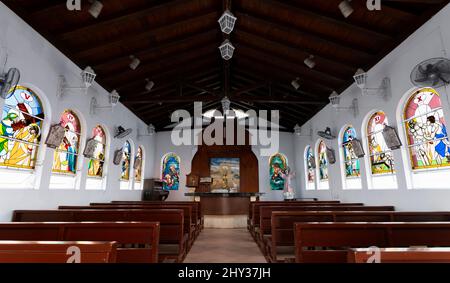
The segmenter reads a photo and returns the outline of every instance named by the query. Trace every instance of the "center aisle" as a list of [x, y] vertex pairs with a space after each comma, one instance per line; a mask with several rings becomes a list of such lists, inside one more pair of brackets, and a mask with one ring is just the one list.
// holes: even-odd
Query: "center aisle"
[[204, 229], [200, 234], [186, 258], [184, 263], [267, 263], [261, 252], [249, 233], [246, 229]]

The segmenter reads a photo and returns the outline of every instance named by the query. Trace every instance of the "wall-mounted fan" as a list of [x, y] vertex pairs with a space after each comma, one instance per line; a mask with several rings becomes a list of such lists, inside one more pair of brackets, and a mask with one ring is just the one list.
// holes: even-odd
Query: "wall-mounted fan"
[[331, 132], [331, 131], [330, 127], [328, 127], [324, 130], [326, 131], [318, 131], [317, 135], [318, 134], [321, 137], [327, 139], [332, 140], [336, 138]]
[[450, 83], [450, 60], [445, 58], [433, 58], [424, 61], [419, 64], [412, 70], [411, 75], [411, 80], [414, 85], [421, 87], [440, 87]]
[[0, 74], [0, 95], [3, 99], [7, 99], [8, 94], [14, 93], [15, 89], [17, 86], [19, 82], [20, 78], [20, 72], [19, 70], [15, 68], [11, 68], [8, 72], [4, 74]]
[[132, 129], [131, 128], [127, 129], [123, 128], [122, 126], [118, 126], [116, 130], [116, 134], [115, 134], [114, 138], [119, 139], [125, 138], [127, 136], [132, 133]]

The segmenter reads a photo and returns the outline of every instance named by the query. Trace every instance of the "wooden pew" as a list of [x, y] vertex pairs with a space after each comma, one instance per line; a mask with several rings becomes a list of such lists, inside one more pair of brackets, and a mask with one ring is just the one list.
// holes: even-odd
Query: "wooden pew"
[[124, 210], [157, 209], [179, 209], [183, 210], [184, 214], [184, 225], [183, 225], [185, 233], [189, 236], [186, 244], [187, 251], [189, 251], [193, 244], [196, 238], [197, 232], [197, 228], [192, 219], [196, 219], [197, 215], [192, 212], [192, 206], [186, 205], [165, 205], [161, 204], [149, 205], [122, 205], [108, 204], [106, 205], [78, 206], [60, 206], [59, 209], [64, 210], [113, 210], [120, 209]]
[[89, 204], [92, 206], [99, 205], [107, 205], [111, 204], [112, 205], [116, 204], [129, 205], [153, 205], [157, 204], [174, 205], [191, 205], [193, 208], [193, 214], [197, 214], [197, 224], [199, 229], [197, 230], [201, 231], [203, 229], [204, 225], [204, 219], [201, 208], [201, 202], [187, 201], [113, 201], [110, 203], [93, 203]]
[[270, 227], [265, 224], [261, 224], [261, 233], [264, 233], [264, 241], [267, 257], [270, 262], [289, 262], [295, 260], [294, 239], [294, 223], [299, 222], [397, 222], [415, 222], [450, 221], [450, 212], [406, 212], [384, 211], [316, 211], [312, 212], [304, 211], [272, 211]]
[[251, 204], [251, 208], [250, 229], [250, 233], [255, 228], [254, 223], [257, 222], [259, 223], [260, 213], [260, 207], [265, 206], [278, 206], [283, 207], [298, 206], [313, 206], [311, 207], [318, 206], [363, 206], [363, 203], [349, 203], [331, 202], [326, 201], [322, 202], [268, 202], [255, 202]]
[[450, 222], [358, 222], [350, 223], [346, 222], [340, 223], [333, 222], [323, 223], [318, 223], [311, 222], [307, 223], [295, 223], [295, 241], [296, 263], [332, 263], [347, 262], [347, 253], [349, 248], [365, 248], [374, 246], [382, 248], [385, 247], [407, 247], [416, 246], [439, 247], [450, 247]]
[[264, 219], [266, 224], [270, 225], [271, 212], [274, 211], [332, 211], [393, 211], [395, 208], [392, 206], [369, 206], [341, 204], [335, 204], [333, 205], [323, 205], [317, 206], [303, 205], [275, 206], [271, 205], [265, 206], [258, 206], [254, 208], [253, 227], [252, 234], [253, 232], [254, 237], [257, 242], [261, 240], [262, 235], [260, 231], [261, 215], [261, 211], [264, 211]]
[[[116, 256], [117, 242], [85, 242], [81, 241], [77, 242], [59, 241], [0, 241], [0, 263], [116, 263]], [[80, 252], [79, 257], [79, 261], [70, 260], [73, 255], [70, 249], [74, 247], [78, 248]]]
[[450, 248], [441, 248], [383, 248], [379, 249], [379, 261], [377, 262], [373, 261], [374, 250], [366, 248], [349, 249], [348, 254], [348, 263], [365, 263], [369, 262], [372, 263], [450, 263]]
[[84, 223], [74, 222], [54, 222], [56, 223], [30, 222], [17, 223], [0, 223], [0, 240], [17, 241], [113, 241], [117, 242], [116, 262], [121, 263], [156, 263], [158, 259], [159, 223], [155, 222], [88, 222]]
[[251, 224], [253, 216], [253, 207], [256, 205], [278, 205], [276, 204], [282, 205], [288, 203], [295, 203], [316, 205], [331, 204], [336, 204], [341, 202], [339, 201], [314, 201], [310, 200], [312, 201], [292, 201], [288, 202], [282, 201], [262, 201], [250, 202], [249, 205], [247, 224], [248, 229], [251, 230]]
[[107, 210], [94, 209], [90, 210], [44, 210], [14, 211], [13, 216], [13, 222], [70, 222], [93, 221], [135, 221], [158, 222], [160, 227], [159, 244], [159, 262], [168, 261], [182, 262], [186, 254], [188, 236], [184, 231], [184, 215], [183, 210], [175, 209], [154, 209], [118, 210], [111, 209]]

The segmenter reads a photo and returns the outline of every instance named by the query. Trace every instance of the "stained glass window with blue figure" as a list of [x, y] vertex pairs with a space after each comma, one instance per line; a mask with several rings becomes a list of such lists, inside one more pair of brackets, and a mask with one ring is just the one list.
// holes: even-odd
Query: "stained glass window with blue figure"
[[163, 159], [162, 166], [162, 175], [163, 189], [166, 190], [178, 190], [179, 188], [180, 174], [180, 159], [176, 154], [170, 153], [166, 155], [165, 155]]
[[52, 171], [55, 173], [61, 173], [66, 174], [75, 175], [77, 171], [77, 164], [79, 148], [80, 137], [80, 133], [81, 129], [79, 120], [77, 116], [74, 112], [70, 110], [65, 110], [61, 116], [60, 120], [60, 124], [65, 130], [65, 134], [62, 142], [59, 147], [55, 150]]
[[328, 172], [328, 168], [329, 164], [327, 154], [327, 147], [324, 141], [322, 139], [319, 143], [318, 148], [318, 160], [319, 166], [318, 164], [319, 172], [319, 181], [328, 181], [329, 177]]
[[278, 153], [271, 157], [269, 162], [270, 166], [270, 185], [272, 190], [284, 190], [285, 188], [286, 176], [286, 170], [288, 166], [286, 157], [282, 154]]
[[5, 167], [25, 169], [34, 169], [36, 164], [37, 153], [40, 143], [44, 118], [44, 114], [41, 102], [36, 94], [29, 88], [18, 85], [14, 92], [11, 91], [6, 98], [1, 118], [0, 133], [0, 167]]
[[125, 181], [129, 181], [130, 177], [130, 173], [131, 155], [131, 145], [129, 141], [126, 141], [123, 147], [122, 152], [121, 171], [121, 180]]
[[345, 173], [347, 178], [356, 177], [360, 177], [360, 161], [356, 155], [353, 148], [351, 141], [357, 137], [356, 130], [352, 126], [348, 126], [345, 130], [343, 136], [343, 142], [344, 162]]
[[404, 115], [404, 121], [412, 168], [414, 170], [432, 169], [450, 166], [450, 146], [440, 94], [434, 88], [423, 88], [413, 93], [406, 104]]

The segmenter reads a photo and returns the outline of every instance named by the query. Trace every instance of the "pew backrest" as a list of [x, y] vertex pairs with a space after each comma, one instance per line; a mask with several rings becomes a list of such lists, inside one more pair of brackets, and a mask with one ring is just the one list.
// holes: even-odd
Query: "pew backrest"
[[117, 262], [126, 263], [156, 263], [158, 258], [159, 223], [155, 222], [86, 222], [82, 223], [78, 222], [40, 222], [15, 222], [11, 223], [0, 223], [0, 240], [19, 241], [112, 241], [117, 242]]
[[349, 249], [347, 254], [348, 263], [450, 263], [450, 248], [438, 247], [440, 248], [385, 248], [375, 249], [363, 248]]
[[335, 222], [323, 223], [318, 223], [310, 222], [308, 223], [295, 223], [295, 246], [296, 262], [300, 263], [309, 262], [347, 262], [347, 256], [348, 248], [366, 248], [374, 246], [381, 248], [386, 247], [406, 247], [415, 246], [438, 247], [450, 247], [450, 222], [356, 222], [350, 223], [346, 222], [340, 223]]
[[117, 242], [86, 242], [80, 241], [76, 242], [62, 241], [0, 241], [0, 263], [116, 263], [116, 256]]

